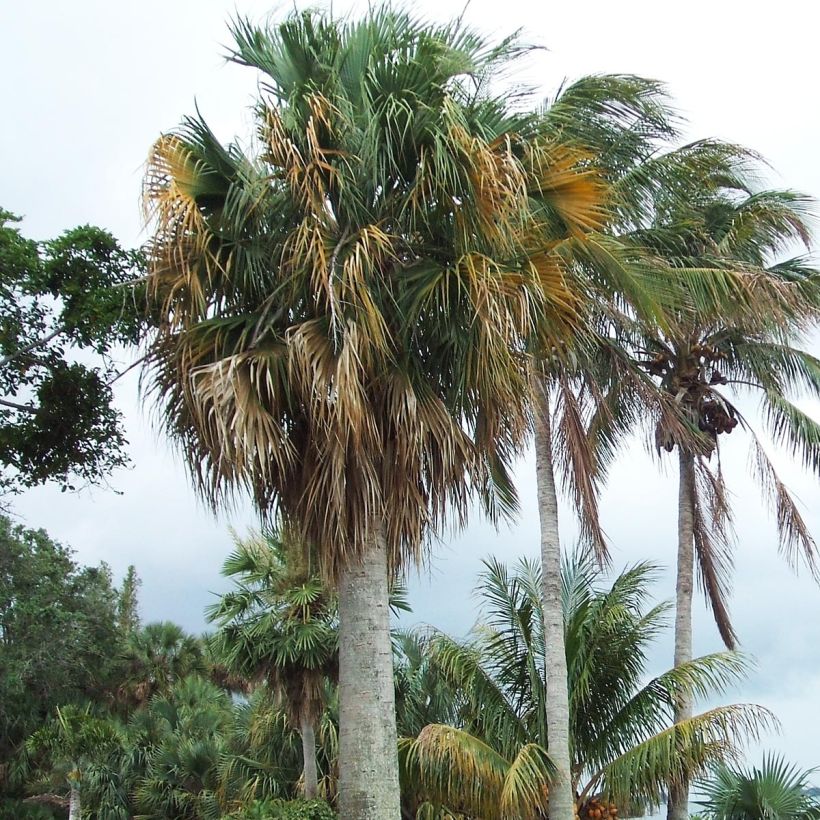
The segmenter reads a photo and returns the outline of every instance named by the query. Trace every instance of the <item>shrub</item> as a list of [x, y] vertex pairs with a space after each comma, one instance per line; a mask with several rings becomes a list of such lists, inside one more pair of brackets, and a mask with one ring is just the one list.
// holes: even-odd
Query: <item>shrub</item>
[[265, 800], [255, 802], [243, 811], [230, 816], [230, 820], [336, 820], [337, 815], [324, 800], [294, 800], [290, 801], [278, 800]]

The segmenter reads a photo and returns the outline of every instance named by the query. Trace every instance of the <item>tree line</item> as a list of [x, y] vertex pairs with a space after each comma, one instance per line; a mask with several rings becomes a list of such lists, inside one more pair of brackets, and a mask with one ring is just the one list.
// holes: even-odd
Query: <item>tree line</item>
[[[3, 816], [32, 819], [59, 816], [112, 820], [204, 820], [268, 818], [332, 820], [339, 793], [338, 613], [336, 595], [316, 574], [309, 552], [279, 531], [237, 540], [222, 569], [233, 585], [206, 612], [214, 631], [196, 638], [170, 622], [140, 623], [137, 602], [138, 578], [132, 566], [117, 590], [106, 567], [83, 568], [44, 533], [11, 526], [6, 518], [3, 537], [18, 560], [4, 572], [1, 662], [4, 683], [2, 808]], [[460, 640], [432, 627], [391, 630], [399, 756], [401, 816], [427, 818], [536, 817], [549, 805], [549, 784], [554, 775], [545, 720], [547, 665], [539, 564], [524, 559], [511, 567], [489, 558], [477, 581], [481, 618], [471, 634]], [[708, 698], [745, 677], [749, 662], [733, 650], [702, 657], [647, 679], [647, 651], [669, 624], [670, 604], [651, 602], [656, 566], [643, 562], [606, 581], [591, 557], [575, 554], [563, 564], [561, 575], [570, 704], [573, 792], [578, 820], [635, 816], [658, 804], [680, 771], [703, 774], [707, 808], [731, 802], [734, 771], [728, 766], [745, 741], [757, 738], [777, 721], [768, 711], [747, 703], [711, 708], [669, 728], [680, 693]], [[57, 617], [64, 625], [48, 645], [52, 664], [26, 669]], [[30, 566], [53, 574], [54, 584], [30, 595]], [[409, 609], [402, 588], [395, 587], [390, 602], [396, 612]], [[817, 808], [801, 786], [799, 804], [804, 813]], [[766, 763], [794, 778], [800, 774], [773, 758]], [[735, 817], [729, 810], [714, 808], [713, 817]]]

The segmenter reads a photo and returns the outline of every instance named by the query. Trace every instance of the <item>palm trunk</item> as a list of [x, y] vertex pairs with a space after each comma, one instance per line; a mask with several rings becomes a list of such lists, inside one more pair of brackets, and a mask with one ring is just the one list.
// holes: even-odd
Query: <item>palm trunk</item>
[[339, 583], [340, 652], [339, 704], [340, 714], [339, 762], [339, 820], [397, 820], [400, 816], [400, 799], [392, 651], [389, 617], [387, 553], [385, 540], [378, 532], [366, 548], [362, 561], [343, 569]]
[[[692, 610], [694, 579], [694, 520], [695, 486], [694, 455], [679, 449], [680, 472], [679, 477], [678, 543], [676, 594], [675, 636], [674, 663], [676, 667], [692, 660]], [[689, 813], [688, 807], [689, 789], [688, 782], [670, 786], [667, 820], [687, 820]], [[694, 705], [690, 694], [680, 694], [675, 703], [674, 718], [676, 723], [691, 718]]]
[[79, 788], [76, 784], [72, 783], [70, 789], [69, 820], [81, 820], [81, 800]]
[[535, 388], [535, 438], [536, 470], [541, 539], [542, 586], [546, 673], [546, 719], [550, 757], [557, 769], [549, 788], [549, 820], [574, 820], [574, 798], [571, 779], [571, 758], [570, 754], [568, 685], [561, 587], [561, 554], [558, 524], [558, 507], [552, 450], [550, 412], [546, 381], [541, 381]]
[[316, 747], [314, 725], [308, 717], [302, 717], [300, 729], [302, 743], [303, 761], [304, 797], [309, 800], [314, 799], [318, 796], [318, 779], [316, 757]]

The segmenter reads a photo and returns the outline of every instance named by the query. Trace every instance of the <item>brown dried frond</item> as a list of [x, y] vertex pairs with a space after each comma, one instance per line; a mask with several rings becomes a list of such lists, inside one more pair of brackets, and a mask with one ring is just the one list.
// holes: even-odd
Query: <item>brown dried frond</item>
[[553, 427], [557, 444], [556, 453], [563, 475], [563, 484], [569, 490], [578, 515], [582, 537], [592, 548], [599, 563], [604, 566], [609, 560], [607, 539], [601, 526], [598, 503], [600, 489], [598, 462], [586, 429], [591, 410], [587, 407], [589, 396], [571, 382], [562, 372], [555, 380], [556, 402]]
[[697, 458], [695, 462], [696, 468], [696, 481], [694, 489], [694, 545], [696, 550], [698, 574], [708, 605], [712, 612], [722, 639], [728, 649], [736, 649], [737, 636], [728, 609], [728, 601], [731, 591], [730, 579], [733, 566], [731, 516], [722, 473], [719, 468], [714, 474], [702, 458]]
[[565, 145], [542, 141], [527, 147], [524, 164], [528, 172], [528, 187], [545, 197], [560, 216], [568, 233], [572, 236], [583, 238], [584, 234], [604, 229], [611, 217], [607, 207], [609, 189], [600, 173], [591, 164], [591, 155], [582, 149]]

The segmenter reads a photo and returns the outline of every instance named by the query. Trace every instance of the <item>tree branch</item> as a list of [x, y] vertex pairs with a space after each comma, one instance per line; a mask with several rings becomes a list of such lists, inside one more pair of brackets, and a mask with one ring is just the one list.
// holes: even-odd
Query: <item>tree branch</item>
[[14, 352], [5, 356], [0, 359], [0, 367], [3, 367], [15, 359], [39, 347], [43, 347], [59, 335], [64, 332], [64, 328], [60, 327], [52, 332], [42, 339], [38, 339]]
[[107, 382], [107, 386], [111, 386], [121, 378], [145, 361], [148, 357], [148, 353], [138, 359], [126, 368], [117, 374]]
[[36, 413], [38, 409], [31, 405], [26, 405], [17, 403], [2, 399], [0, 399], [0, 406], [4, 406], [20, 411], [31, 413]]

